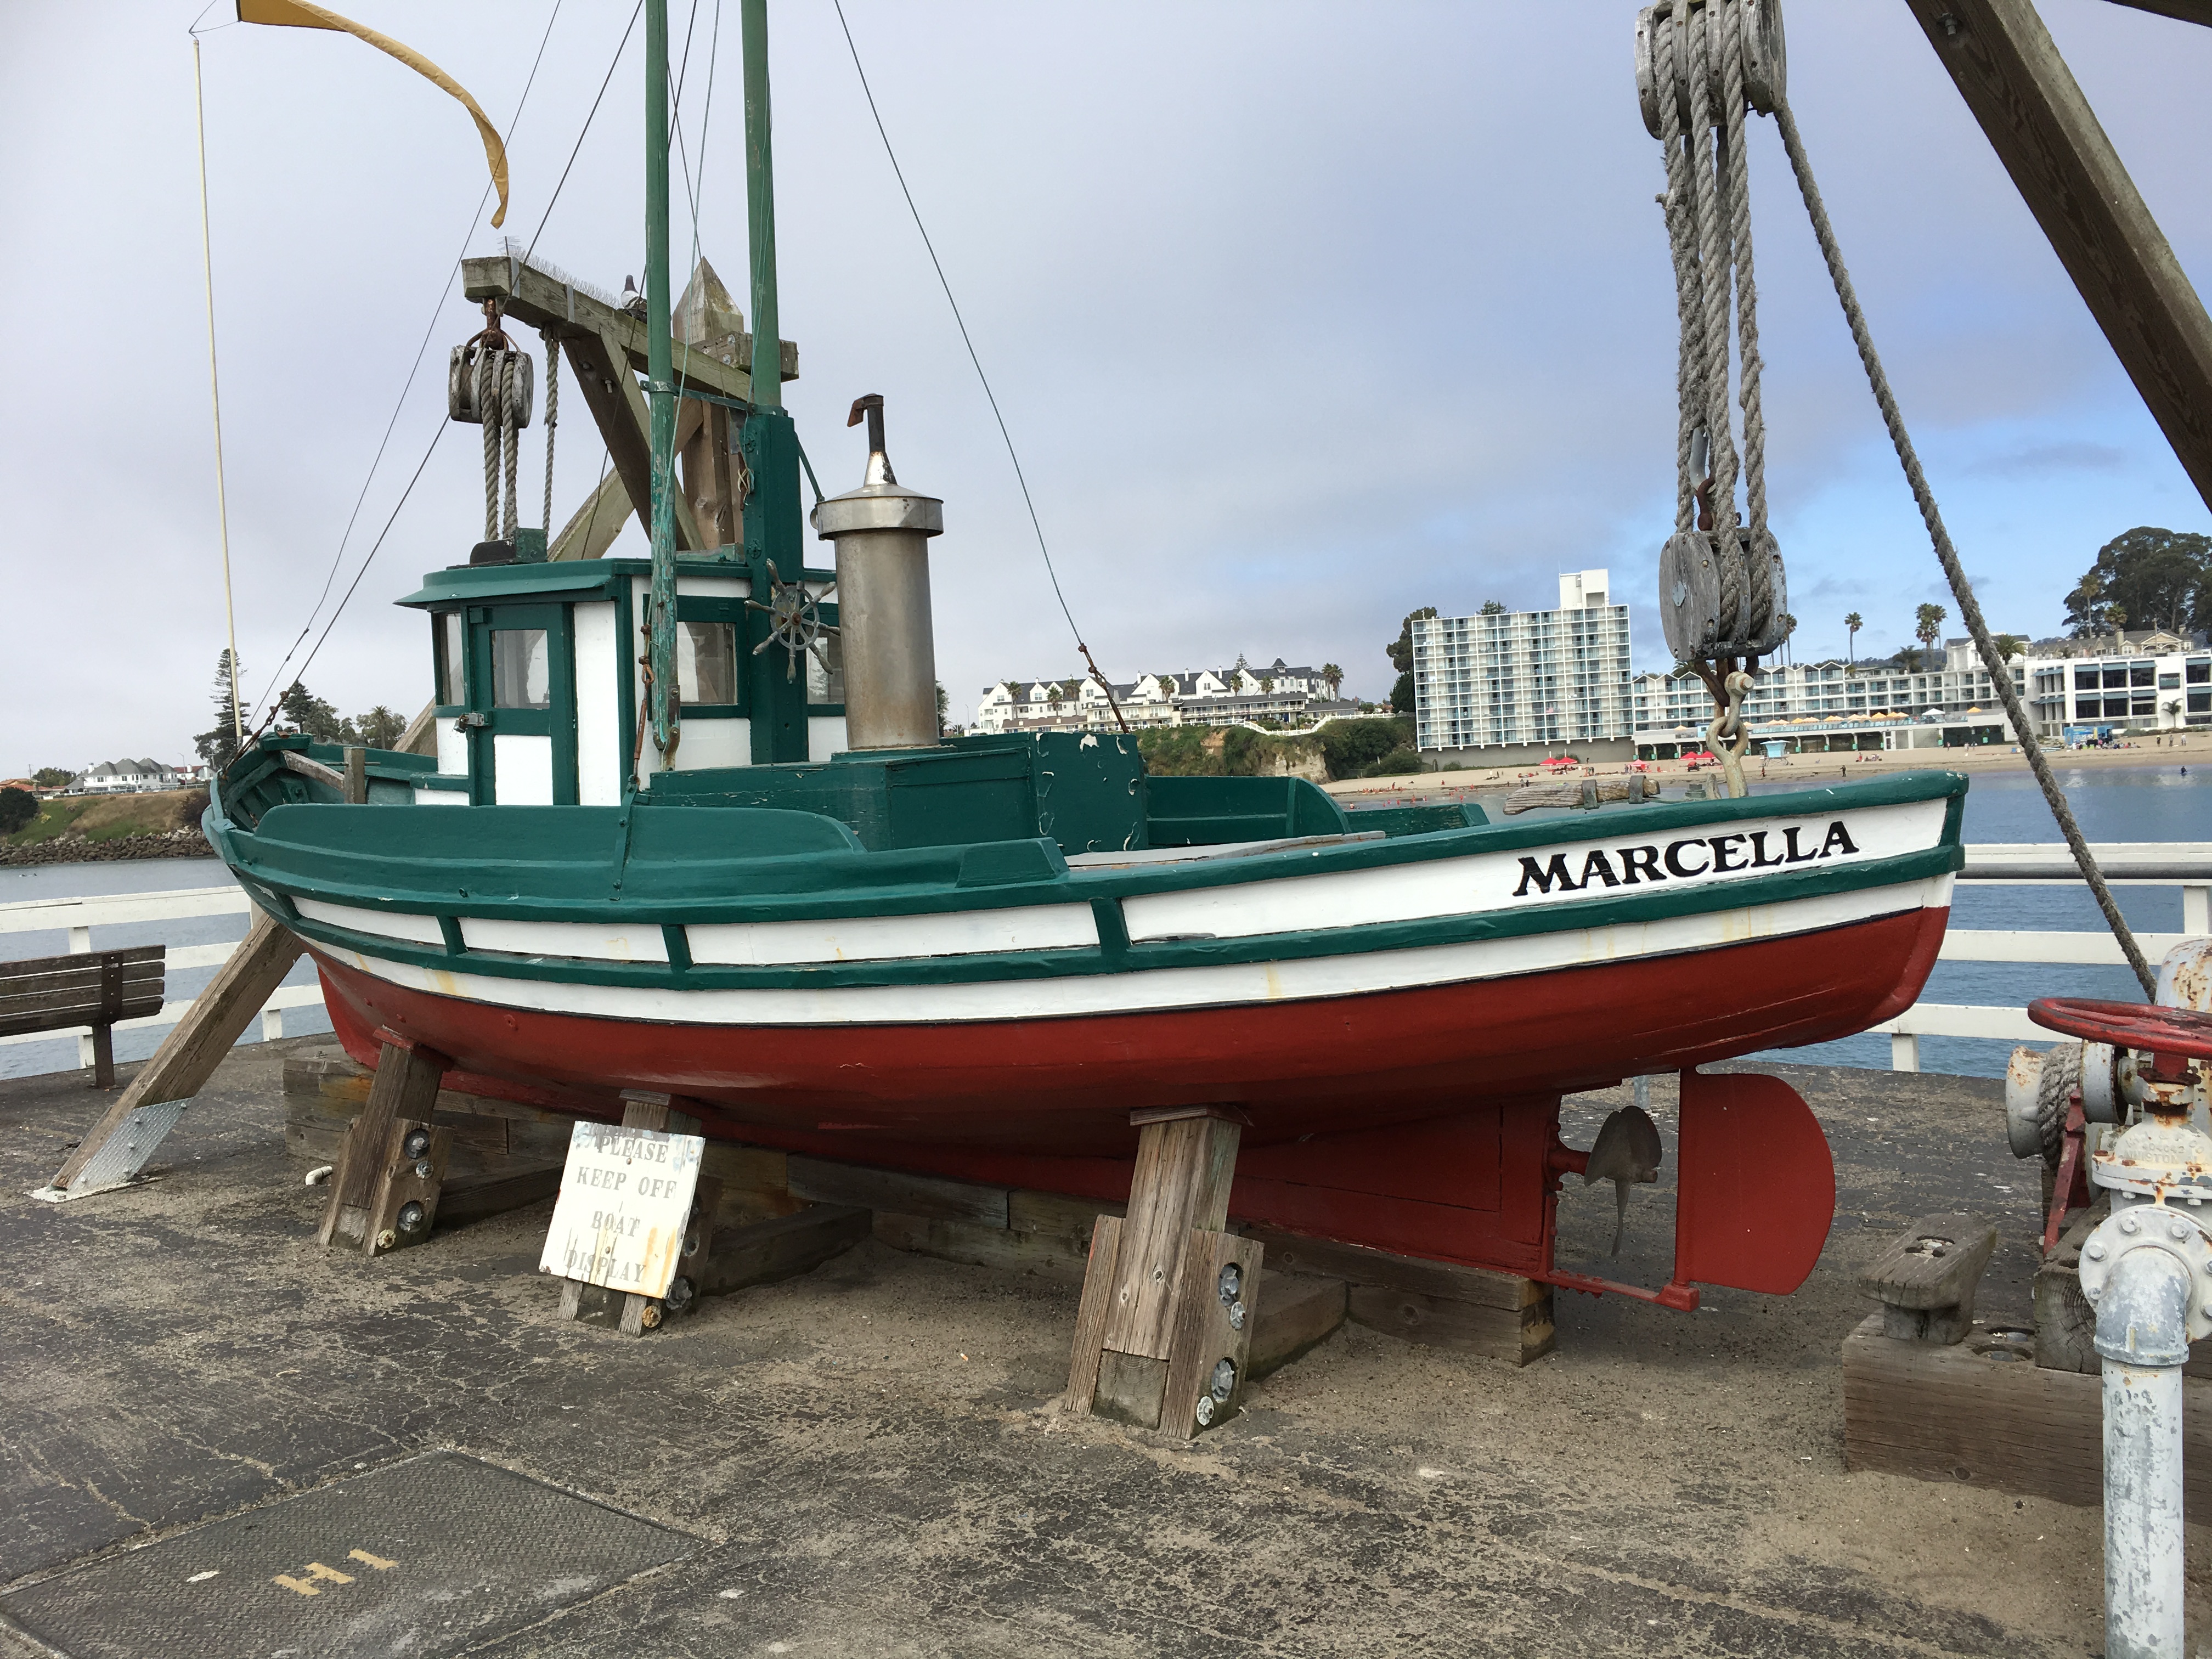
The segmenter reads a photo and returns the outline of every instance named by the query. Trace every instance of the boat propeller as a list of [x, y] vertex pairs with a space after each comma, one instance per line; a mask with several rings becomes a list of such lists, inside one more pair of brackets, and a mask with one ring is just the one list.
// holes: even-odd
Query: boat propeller
[[1632, 1103], [1613, 1111], [1604, 1121], [1593, 1145], [1582, 1175], [1585, 1187], [1604, 1178], [1614, 1182], [1617, 1196], [1617, 1224], [1610, 1254], [1618, 1256], [1625, 1227], [1631, 1185], [1655, 1182], [1664, 1154], [1656, 1121], [1641, 1108]]

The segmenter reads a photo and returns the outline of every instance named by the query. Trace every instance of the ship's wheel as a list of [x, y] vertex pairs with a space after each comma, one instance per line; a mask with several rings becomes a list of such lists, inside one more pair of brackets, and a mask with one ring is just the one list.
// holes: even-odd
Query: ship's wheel
[[838, 628], [822, 620], [820, 603], [836, 586], [834, 576], [818, 593], [810, 591], [803, 581], [787, 584], [781, 577], [772, 559], [766, 563], [770, 582], [770, 599], [767, 604], [748, 598], [747, 607], [765, 612], [769, 617], [768, 635], [755, 647], [753, 654], [759, 655], [773, 645], [781, 645], [787, 653], [787, 680], [795, 680], [799, 662], [809, 651], [813, 653], [827, 674], [831, 667], [821, 636], [838, 634]]

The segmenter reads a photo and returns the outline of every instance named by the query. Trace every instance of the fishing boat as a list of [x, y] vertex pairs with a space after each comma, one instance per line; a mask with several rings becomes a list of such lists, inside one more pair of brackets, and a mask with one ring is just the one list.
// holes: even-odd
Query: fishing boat
[[[625, 1091], [678, 1096], [712, 1135], [881, 1166], [1115, 1200], [1128, 1194], [1136, 1117], [1184, 1108], [1235, 1113], [1243, 1126], [1232, 1214], [1370, 1247], [1594, 1286], [1553, 1264], [1553, 1189], [1578, 1155], [1559, 1143], [1560, 1095], [1863, 1030], [1912, 1003], [1937, 955], [1959, 865], [1964, 779], [1936, 771], [1747, 799], [1649, 800], [1500, 823], [1460, 803], [1352, 811], [1304, 779], [1153, 775], [1132, 735], [1112, 731], [942, 738], [937, 712], [927, 543], [945, 526], [942, 503], [896, 482], [879, 398], [855, 404], [857, 488], [803, 508], [798, 431], [738, 318], [700, 272], [683, 312], [711, 319], [677, 339], [666, 260], [666, 121], [648, 73], [649, 278], [642, 318], [509, 247], [465, 264], [465, 289], [501, 324], [529, 323], [565, 354], [653, 530], [651, 557], [546, 556], [544, 532], [486, 536], [396, 601], [423, 615], [435, 752], [345, 750], [289, 734], [261, 737], [216, 781], [205, 831], [246, 891], [312, 953], [340, 1042], [370, 1066], [400, 1043], [436, 1051], [454, 1088], [618, 1119]], [[1699, 1274], [1707, 1281], [1792, 1289], [1825, 1238], [1833, 1188], [1817, 1124], [1766, 1097], [1784, 1129], [1735, 1121], [1744, 1170], [1693, 1170], [1709, 1215], [1759, 1188], [1787, 1198]], [[753, 323], [759, 341], [777, 340], [765, 72], [748, 76]], [[483, 336], [456, 358], [456, 414], [493, 422], [515, 382]], [[795, 349], [757, 354], [794, 377]]]

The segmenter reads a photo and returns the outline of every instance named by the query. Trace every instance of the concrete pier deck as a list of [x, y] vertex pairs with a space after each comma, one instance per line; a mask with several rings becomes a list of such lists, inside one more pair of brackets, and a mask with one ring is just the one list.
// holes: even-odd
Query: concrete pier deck
[[[1255, 1389], [1243, 1419], [1183, 1451], [1057, 1413], [1078, 1294], [1073, 1285], [898, 1254], [872, 1241], [802, 1279], [726, 1297], [643, 1341], [555, 1320], [556, 1287], [534, 1271], [550, 1203], [465, 1228], [374, 1262], [315, 1247], [319, 1201], [282, 1145], [281, 1043], [236, 1050], [165, 1148], [154, 1183], [53, 1209], [27, 1199], [101, 1105], [77, 1073], [0, 1085], [0, 1614], [54, 1602], [77, 1563], [205, 1590], [210, 1612], [193, 1659], [270, 1651], [577, 1656], [1229, 1656], [2094, 1654], [2102, 1650], [2099, 1512], [1843, 1469], [1838, 1344], [1865, 1312], [1850, 1277], [1899, 1226], [1932, 1210], [1983, 1211], [2003, 1232], [1979, 1303], [1985, 1318], [2028, 1316], [2036, 1171], [2006, 1153], [1996, 1085], [1958, 1079], [1780, 1067], [1817, 1108], [1838, 1155], [1839, 1216], [1814, 1279], [1787, 1300], [1717, 1291], [1697, 1314], [1561, 1293], [1557, 1353], [1520, 1370], [1350, 1328]], [[345, 1595], [385, 1594], [419, 1565], [320, 1554], [335, 1575], [299, 1590], [191, 1565], [201, 1544], [131, 1553], [216, 1516], [284, 1526], [286, 1506], [441, 1448], [551, 1484], [681, 1534], [488, 1635], [424, 1638], [387, 1622], [331, 1636]], [[1569, 1185], [1561, 1256], [1656, 1285], [1671, 1249], [1671, 1097], [1655, 1103], [1669, 1140], [1662, 1187], [1638, 1191], [1621, 1258], [1608, 1262], [1613, 1190]], [[131, 1652], [137, 1600], [82, 1608], [70, 1653]], [[442, 1571], [461, 1571], [505, 1511], [454, 1516]], [[1571, 1102], [1566, 1138], [1583, 1146], [1625, 1090]], [[2191, 1528], [2192, 1626], [2205, 1629], [2207, 1540]], [[289, 1648], [252, 1623], [322, 1619]], [[51, 1652], [0, 1631], [0, 1651]]]

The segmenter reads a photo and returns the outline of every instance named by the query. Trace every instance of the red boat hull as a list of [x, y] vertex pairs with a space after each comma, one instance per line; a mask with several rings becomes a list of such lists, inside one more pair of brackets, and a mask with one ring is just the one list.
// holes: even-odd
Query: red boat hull
[[1249, 1116], [1248, 1147], [1454, 1114], [1478, 1100], [1553, 1097], [1620, 1079], [1850, 1034], [1897, 1014], [1914, 1001], [1940, 947], [1948, 910], [1928, 906], [1824, 931], [1662, 957], [1330, 1000], [1065, 1018], [915, 1025], [761, 1026], [673, 1025], [491, 1006], [406, 988], [314, 953], [337, 1035], [356, 1059], [374, 1065], [380, 1025], [451, 1056], [456, 1087], [611, 1118], [623, 1089], [666, 1091], [708, 1106], [712, 1133], [874, 1162], [885, 1142], [942, 1144], [1013, 1154], [1122, 1157], [1133, 1148], [1132, 1109], [1182, 1104], [1236, 1104]]

